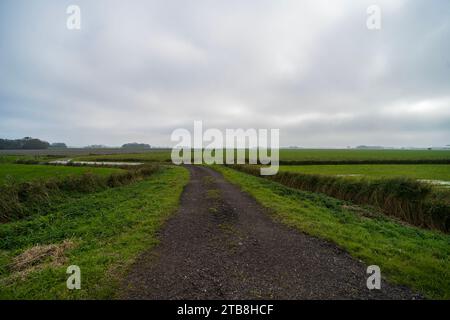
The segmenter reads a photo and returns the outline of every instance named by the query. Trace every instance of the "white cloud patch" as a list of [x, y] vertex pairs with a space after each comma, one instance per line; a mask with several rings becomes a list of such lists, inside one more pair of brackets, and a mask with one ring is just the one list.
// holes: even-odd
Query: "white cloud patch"
[[190, 128], [194, 120], [203, 120], [207, 127], [230, 128], [281, 128], [281, 144], [322, 147], [366, 144], [408, 146], [446, 145], [450, 143], [450, 58], [450, 25], [448, 18], [450, 3], [446, 0], [437, 0], [432, 4], [419, 0], [375, 0], [382, 10], [382, 30], [369, 32], [366, 27], [366, 9], [373, 1], [340, 0], [222, 1], [160, 1], [78, 0], [82, 15], [82, 31], [66, 30], [66, 1], [48, 0], [33, 1], [5, 0], [0, 3], [0, 136], [12, 138], [30, 135], [53, 141], [66, 141], [69, 145], [102, 144], [117, 145], [131, 141], [140, 141], [158, 145], [168, 145], [172, 129], [182, 126]]

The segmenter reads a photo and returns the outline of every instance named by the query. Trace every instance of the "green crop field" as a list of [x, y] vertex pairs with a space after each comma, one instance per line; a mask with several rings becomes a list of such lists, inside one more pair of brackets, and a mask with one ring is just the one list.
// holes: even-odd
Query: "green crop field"
[[88, 172], [92, 172], [101, 175], [109, 175], [113, 173], [123, 172], [123, 170], [114, 168], [103, 168], [81, 167], [68, 167], [62, 166], [40, 165], [30, 165], [6, 163], [0, 163], [0, 184], [10, 181], [13, 182], [21, 182], [53, 178], [57, 178], [57, 179], [73, 175], [79, 175]]
[[450, 165], [430, 165], [426, 164], [396, 165], [380, 165], [377, 164], [373, 165], [323, 165], [281, 166], [280, 171], [298, 172], [308, 174], [335, 175], [362, 177], [370, 178], [401, 177], [406, 177], [416, 179], [422, 179], [437, 180], [450, 181]]

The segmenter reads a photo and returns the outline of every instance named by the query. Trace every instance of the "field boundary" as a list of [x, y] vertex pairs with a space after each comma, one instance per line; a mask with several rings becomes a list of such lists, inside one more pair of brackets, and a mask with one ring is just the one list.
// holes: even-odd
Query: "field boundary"
[[407, 165], [408, 164], [450, 164], [450, 159], [425, 159], [409, 160], [405, 159], [401, 160], [390, 159], [376, 160], [371, 159], [369, 160], [280, 160], [278, 164], [286, 166], [303, 165], [359, 165], [382, 164], [399, 164], [399, 165], [403, 164]]
[[[286, 186], [301, 190], [326, 194], [335, 198], [360, 204], [372, 205], [380, 209], [386, 215], [393, 216], [413, 225], [419, 227], [438, 230], [450, 234], [450, 203], [445, 200], [445, 196], [433, 191], [431, 187], [415, 180], [406, 178], [400, 178], [369, 180], [364, 179], [352, 180], [339, 177], [287, 172], [280, 172], [276, 175], [263, 177]], [[248, 165], [231, 165], [227, 167], [261, 178], [259, 167]]]
[[77, 176], [70, 176], [63, 179], [53, 179], [38, 181], [26, 182], [0, 186], [0, 222], [7, 222], [23, 218], [31, 214], [40, 212], [49, 207], [53, 199], [62, 193], [89, 193], [130, 184], [153, 174], [159, 170], [161, 166], [153, 165], [147, 165], [129, 169], [123, 173], [114, 173], [108, 176], [101, 176], [94, 173], [87, 173]]

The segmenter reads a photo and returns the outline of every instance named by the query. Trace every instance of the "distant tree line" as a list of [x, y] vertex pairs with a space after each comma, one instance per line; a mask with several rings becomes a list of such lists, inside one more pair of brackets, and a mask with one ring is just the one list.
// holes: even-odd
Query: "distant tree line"
[[361, 146], [357, 146], [356, 149], [372, 149], [377, 150], [384, 149], [384, 147], [382, 146], [375, 146], [359, 145]]
[[57, 142], [58, 143], [53, 143], [49, 146], [52, 148], [67, 148], [67, 145], [65, 143]]
[[122, 145], [122, 148], [133, 149], [149, 149], [152, 147], [148, 144], [140, 143], [129, 143]]
[[26, 138], [13, 140], [5, 139], [0, 139], [0, 150], [4, 150], [6, 149], [13, 150], [24, 149], [28, 150], [33, 149], [48, 149], [50, 145], [48, 142], [39, 139], [28, 137], [24, 137]]

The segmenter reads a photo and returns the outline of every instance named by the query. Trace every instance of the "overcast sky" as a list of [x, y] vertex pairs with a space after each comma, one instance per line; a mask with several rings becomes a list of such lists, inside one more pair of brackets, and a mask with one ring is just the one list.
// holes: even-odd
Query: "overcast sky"
[[[92, 144], [118, 145], [133, 141], [170, 146], [170, 133], [177, 128], [192, 129], [194, 120], [203, 120], [205, 127], [223, 128], [280, 128], [281, 146], [295, 145], [309, 147], [343, 147], [363, 144], [393, 146], [441, 146], [450, 144], [450, 0], [336, 0], [332, 1], [318, 0], [178, 0], [141, 1], [105, 0], [52, 0], [0, 0], [0, 138], [38, 137], [52, 142], [61, 141], [73, 146]], [[367, 6], [378, 4], [382, 11], [382, 30], [367, 30]], [[67, 30], [66, 7], [76, 3], [81, 9], [81, 30]]]

